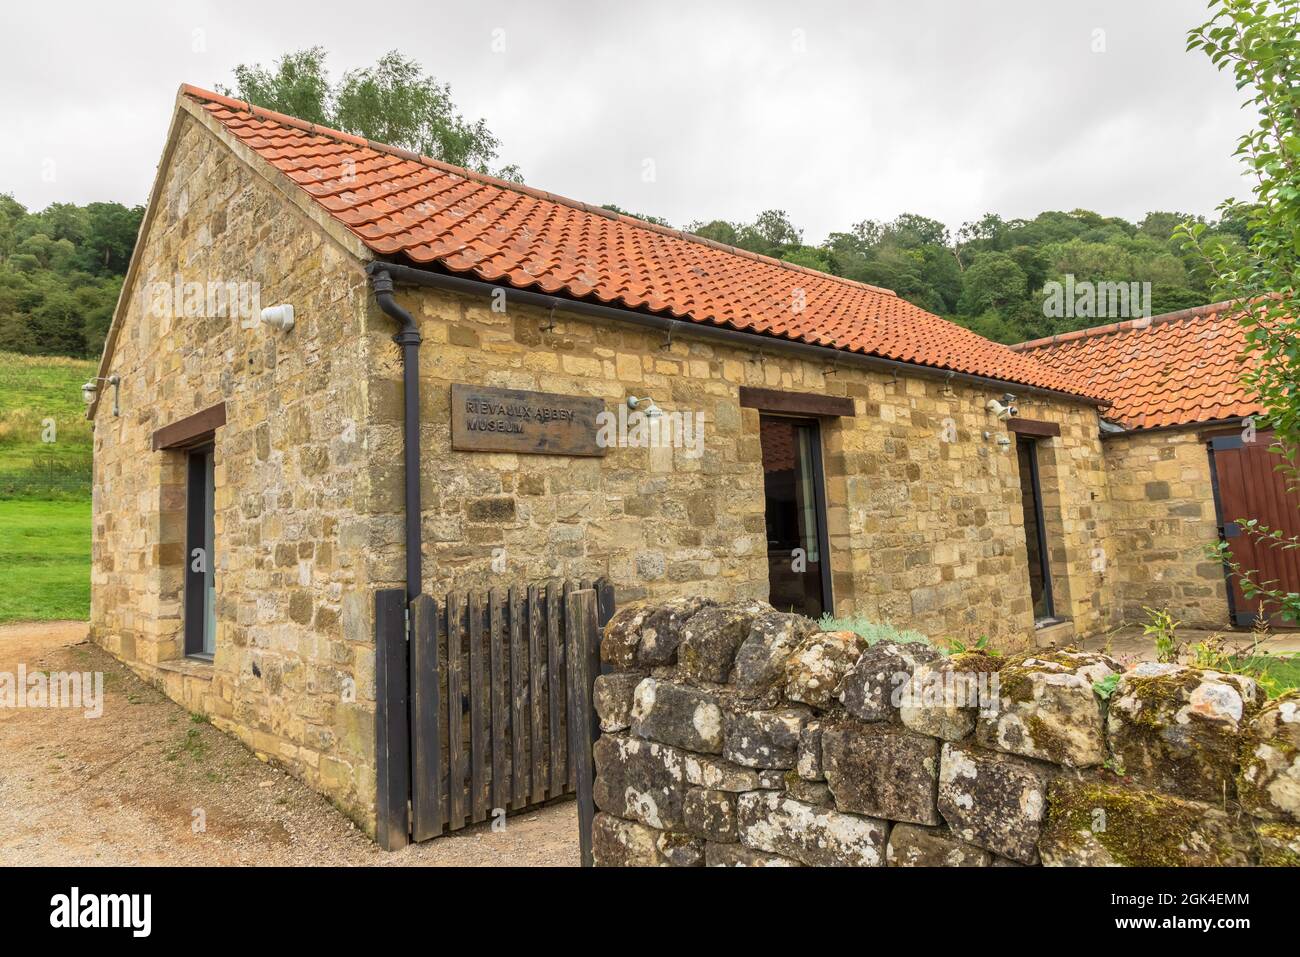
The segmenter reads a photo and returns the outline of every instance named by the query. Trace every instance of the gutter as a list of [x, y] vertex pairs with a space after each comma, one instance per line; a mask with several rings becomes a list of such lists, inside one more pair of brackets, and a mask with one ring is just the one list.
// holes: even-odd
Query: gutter
[[1112, 430], [1102, 429], [1102, 440], [1123, 436], [1137, 436], [1184, 430], [1222, 429], [1240, 427], [1245, 419], [1253, 415], [1262, 415], [1262, 413], [1247, 413], [1242, 415], [1219, 419], [1175, 423], [1166, 425], [1147, 427], [1128, 427], [1116, 426]]
[[413, 317], [394, 300], [394, 284], [388, 264], [373, 261], [365, 267], [379, 307], [385, 314], [401, 323], [401, 328], [391, 339], [402, 347], [404, 407], [403, 438], [405, 482], [404, 512], [405, 520], [406, 594], [408, 604], [422, 592], [422, 565], [420, 473], [419, 350], [422, 339]]
[[372, 276], [383, 273], [396, 282], [471, 295], [492, 296], [502, 290], [507, 300], [666, 332], [670, 338], [678, 335], [716, 341], [751, 350], [768, 349], [819, 362], [840, 362], [890, 373], [926, 377], [946, 381], [956, 380], [1013, 394], [1048, 396], [1099, 407], [1110, 405], [1108, 401], [1072, 393], [880, 357], [755, 333], [561, 297], [403, 265], [376, 261], [366, 267]]

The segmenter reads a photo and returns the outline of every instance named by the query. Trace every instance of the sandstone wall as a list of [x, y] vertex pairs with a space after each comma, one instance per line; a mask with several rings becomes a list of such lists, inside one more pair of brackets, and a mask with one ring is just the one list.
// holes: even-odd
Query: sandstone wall
[[[300, 191], [263, 176], [245, 148], [193, 106], [183, 110], [107, 372], [122, 376], [121, 417], [112, 416], [109, 389], [96, 412], [92, 637], [171, 695], [324, 792], [367, 828], [374, 824], [373, 590], [403, 584], [401, 360], [362, 274], [359, 244], [329, 227]], [[517, 305], [496, 313], [489, 302], [430, 290], [402, 290], [398, 298], [417, 315], [423, 335], [421, 396], [426, 591], [562, 577], [610, 577], [622, 602], [695, 593], [721, 600], [764, 598], [768, 589], [758, 411], [739, 407], [739, 388], [747, 385], [852, 398], [856, 416], [824, 421], [823, 440], [835, 610], [972, 642], [985, 633], [1004, 649], [1032, 643], [1032, 618], [1015, 448], [984, 404], [1001, 392], [721, 346]], [[651, 396], [665, 411], [704, 414], [704, 449], [614, 449], [602, 459], [450, 452], [450, 385], [457, 382], [597, 396], [614, 410], [631, 394]], [[1106, 528], [1107, 474], [1091, 406], [1020, 396], [1021, 416], [1059, 423], [1062, 435], [1039, 443], [1057, 608], [1087, 634], [1110, 620], [1106, 597], [1118, 557]], [[228, 418], [216, 437], [217, 653], [212, 665], [183, 659], [184, 456], [149, 449], [152, 431], [224, 400]], [[149, 289], [178, 282], [258, 283], [261, 304], [293, 302], [298, 326], [285, 336], [238, 315], [155, 313]]]
[[1002, 657], [973, 652], [946, 658], [924, 644], [867, 644], [853, 632], [820, 633], [813, 623], [758, 603], [679, 599], [620, 610], [605, 630], [601, 657], [614, 670], [597, 678], [595, 698], [603, 732], [596, 744], [594, 851], [599, 866], [713, 866], [1300, 865], [1300, 694], [1266, 702], [1251, 679], [1171, 665], [1143, 664], [1128, 672], [1104, 655], [1069, 651]]
[[1105, 460], [1110, 482], [1111, 569], [1114, 623], [1139, 623], [1147, 618], [1143, 608], [1165, 609], [1188, 627], [1229, 628], [1226, 585], [1222, 565], [1205, 557], [1205, 547], [1218, 539], [1208, 451], [1193, 429], [1113, 436], [1104, 441]]
[[[1007, 647], [1031, 643], [1032, 620], [1015, 447], [997, 443], [1006, 430], [984, 408], [1000, 392], [753, 352], [686, 339], [666, 343], [661, 334], [516, 305], [497, 313], [489, 301], [430, 290], [402, 290], [398, 300], [418, 317], [425, 342], [421, 355], [424, 488], [425, 575], [432, 590], [509, 580], [608, 575], [623, 601], [695, 593], [721, 598], [767, 598], [764, 505], [757, 411], [739, 406], [739, 387], [746, 385], [853, 398], [856, 417], [824, 420], [823, 439], [836, 613], [907, 623], [930, 634], [974, 640], [987, 631]], [[457, 382], [601, 397], [612, 411], [631, 394], [651, 396], [666, 412], [704, 413], [705, 437], [702, 456], [685, 449], [613, 449], [602, 459], [450, 452], [450, 386]], [[1042, 463], [1058, 609], [1084, 633], [1102, 625], [1104, 573], [1094, 567], [1105, 536], [1099, 509], [1107, 494], [1096, 415], [1092, 407], [1053, 400], [1020, 398], [1021, 416], [1060, 423], [1061, 437], [1043, 440]], [[401, 364], [380, 323], [373, 323], [371, 391], [387, 422], [373, 463], [394, 510], [377, 532], [381, 539], [369, 560], [371, 578], [398, 581], [401, 574]]]
[[[372, 533], [364, 305], [367, 289], [362, 268], [195, 120], [182, 114], [173, 162], [166, 170], [152, 227], [141, 239], [141, 259], [109, 370], [121, 376], [121, 416], [114, 417], [108, 388], [95, 416], [95, 482], [94, 486], [91, 637], [180, 702], [322, 791], [365, 826], [374, 827], [374, 692], [370, 586], [359, 554]], [[217, 608], [216, 655], [211, 665], [181, 658], [185, 529], [184, 454], [150, 449], [153, 431], [223, 400], [228, 422], [216, 432], [215, 553]], [[292, 302], [297, 309], [297, 327], [283, 336], [227, 307], [224, 315], [194, 315], [153, 305], [151, 283], [171, 284], [181, 282], [259, 283], [261, 304]]]

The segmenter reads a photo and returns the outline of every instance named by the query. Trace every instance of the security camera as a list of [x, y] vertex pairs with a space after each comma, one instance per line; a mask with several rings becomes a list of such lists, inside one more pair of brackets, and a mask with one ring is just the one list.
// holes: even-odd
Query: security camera
[[986, 406], [987, 410], [993, 414], [1000, 420], [1004, 420], [1018, 415], [1018, 409], [1011, 403], [1015, 396], [1008, 394], [1003, 396], [1002, 400], [990, 399]]

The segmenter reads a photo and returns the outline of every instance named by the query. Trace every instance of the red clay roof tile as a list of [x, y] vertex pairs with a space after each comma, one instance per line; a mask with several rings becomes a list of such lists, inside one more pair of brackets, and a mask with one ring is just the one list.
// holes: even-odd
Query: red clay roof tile
[[196, 101], [240, 141], [285, 174], [378, 255], [470, 273], [483, 280], [661, 313], [684, 319], [1096, 398], [1065, 368], [1055, 368], [935, 316], [885, 290], [765, 257], [595, 207], [320, 127], [186, 85], [181, 92]]
[[1230, 303], [1219, 303], [1154, 317], [1126, 321], [1019, 344], [1011, 348], [1076, 379], [1084, 387], [1112, 401], [1106, 417], [1134, 430], [1202, 423], [1263, 413], [1260, 405], [1242, 381], [1245, 334]]

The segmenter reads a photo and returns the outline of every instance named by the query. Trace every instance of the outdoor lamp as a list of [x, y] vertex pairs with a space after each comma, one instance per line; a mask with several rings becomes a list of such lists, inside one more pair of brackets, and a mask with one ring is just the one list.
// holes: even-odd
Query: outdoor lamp
[[648, 403], [645, 409], [641, 410], [646, 417], [651, 418], [659, 417], [663, 414], [661, 409], [656, 405], [651, 397], [644, 397], [628, 396], [627, 403], [629, 409], [636, 410], [641, 403]]
[[89, 405], [95, 401], [98, 391], [98, 382], [107, 382], [113, 386], [114, 394], [112, 413], [115, 417], [120, 415], [119, 394], [120, 376], [114, 374], [107, 377], [94, 377], [83, 385], [81, 389], [85, 403]]

